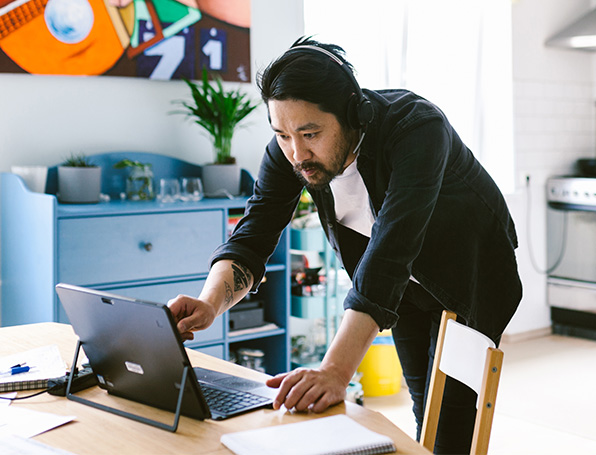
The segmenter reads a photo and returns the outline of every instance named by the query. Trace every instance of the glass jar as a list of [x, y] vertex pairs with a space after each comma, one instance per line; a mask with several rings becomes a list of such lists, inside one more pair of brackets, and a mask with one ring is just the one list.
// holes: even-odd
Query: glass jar
[[237, 352], [237, 363], [248, 368], [264, 373], [265, 369], [263, 364], [264, 360], [264, 352], [258, 349], [240, 348]]
[[150, 164], [139, 166], [135, 166], [131, 167], [126, 182], [126, 194], [128, 199], [133, 201], [146, 200], [152, 200], [155, 198], [153, 174], [152, 167]]

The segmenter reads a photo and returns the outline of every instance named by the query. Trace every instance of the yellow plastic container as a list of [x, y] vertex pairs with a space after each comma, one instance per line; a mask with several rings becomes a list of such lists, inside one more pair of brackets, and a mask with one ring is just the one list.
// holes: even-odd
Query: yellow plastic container
[[358, 368], [358, 372], [362, 373], [362, 377], [359, 382], [362, 384], [364, 395], [369, 397], [391, 395], [399, 392], [401, 388], [401, 382], [403, 373], [393, 341], [392, 335], [390, 330], [383, 330], [375, 339], [367, 352]]

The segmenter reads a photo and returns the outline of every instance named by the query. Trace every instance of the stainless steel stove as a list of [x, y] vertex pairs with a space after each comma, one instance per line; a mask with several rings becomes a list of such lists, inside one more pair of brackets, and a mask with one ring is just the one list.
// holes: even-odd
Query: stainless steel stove
[[547, 293], [554, 333], [596, 339], [596, 178], [565, 176], [550, 178], [547, 183], [547, 256], [548, 264]]

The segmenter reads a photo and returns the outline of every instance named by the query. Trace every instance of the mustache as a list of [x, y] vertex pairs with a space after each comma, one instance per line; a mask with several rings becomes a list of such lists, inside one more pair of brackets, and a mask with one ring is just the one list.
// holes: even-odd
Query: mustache
[[306, 171], [319, 170], [323, 171], [325, 170], [324, 166], [320, 163], [314, 162], [299, 162], [301, 163], [296, 163], [294, 166], [294, 170], [297, 172]]

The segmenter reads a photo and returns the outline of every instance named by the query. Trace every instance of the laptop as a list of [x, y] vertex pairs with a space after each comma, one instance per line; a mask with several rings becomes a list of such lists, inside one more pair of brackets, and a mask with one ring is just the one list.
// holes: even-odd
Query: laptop
[[[68, 284], [61, 283], [56, 285], [56, 291], [93, 371], [101, 387], [111, 394], [172, 412], [177, 412], [176, 423], [180, 413], [191, 418], [220, 420], [265, 407], [270, 407], [277, 392], [260, 382], [191, 365], [173, 317], [167, 305], [139, 300]], [[105, 409], [103, 405], [95, 405], [79, 398], [75, 400]], [[181, 387], [183, 377], [185, 386], [182, 394]]]

